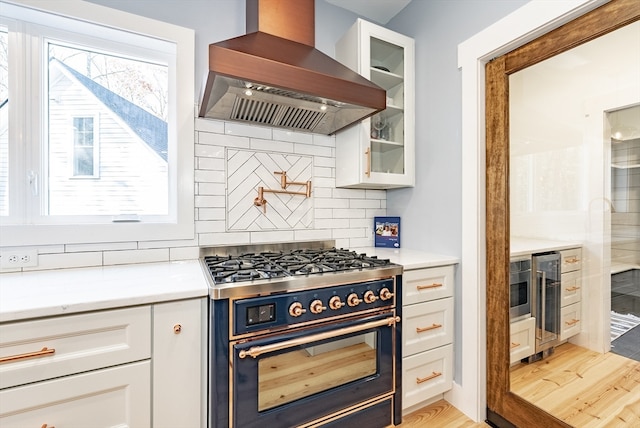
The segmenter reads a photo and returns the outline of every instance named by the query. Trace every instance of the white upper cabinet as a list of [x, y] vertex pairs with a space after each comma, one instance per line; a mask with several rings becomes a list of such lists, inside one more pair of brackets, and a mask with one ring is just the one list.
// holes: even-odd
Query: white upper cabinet
[[366, 21], [359, 19], [336, 44], [336, 56], [339, 61], [386, 90], [387, 98], [387, 108], [378, 114], [336, 134], [336, 187], [342, 187], [384, 189], [415, 186], [414, 140], [414, 131], [414, 40], [408, 37]]

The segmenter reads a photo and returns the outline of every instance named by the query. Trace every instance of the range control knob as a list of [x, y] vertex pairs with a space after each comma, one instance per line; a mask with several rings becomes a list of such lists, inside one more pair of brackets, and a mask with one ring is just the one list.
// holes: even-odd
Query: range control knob
[[302, 314], [306, 312], [306, 308], [305, 310], [300, 302], [295, 302], [290, 305], [289, 310], [289, 314], [294, 317], [298, 317], [302, 315]]
[[381, 300], [385, 301], [391, 299], [394, 295], [394, 294], [390, 292], [390, 290], [386, 288], [382, 288], [380, 291], [379, 295]]
[[333, 310], [338, 310], [344, 306], [345, 304], [346, 303], [342, 302], [339, 296], [333, 296], [329, 301], [329, 307]]
[[350, 307], [354, 307], [360, 304], [362, 301], [358, 296], [356, 293], [352, 293], [348, 295], [347, 299], [347, 303]]
[[310, 305], [310, 311], [315, 314], [319, 314], [322, 312], [327, 309], [323, 304], [321, 300], [317, 299], [313, 301], [312, 301]]
[[374, 293], [372, 290], [367, 290], [364, 294], [363, 298], [366, 303], [369, 304], [374, 303], [378, 298]]

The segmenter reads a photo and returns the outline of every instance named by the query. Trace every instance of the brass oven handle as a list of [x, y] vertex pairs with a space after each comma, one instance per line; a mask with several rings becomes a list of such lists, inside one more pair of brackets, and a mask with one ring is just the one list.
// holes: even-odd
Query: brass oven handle
[[442, 324], [438, 324], [434, 323], [430, 326], [426, 327], [416, 327], [416, 331], [417, 333], [421, 333], [427, 331], [435, 329], [442, 327]]
[[571, 286], [573, 287], [569, 287], [564, 290], [571, 292], [572, 291], [576, 291], [580, 289], [580, 287], [576, 286]]
[[366, 149], [365, 153], [366, 157], [366, 162], [367, 160], [365, 174], [368, 177], [372, 176], [371, 175], [371, 151], [370, 147]]
[[417, 290], [429, 289], [442, 287], [444, 285], [441, 283], [432, 283], [434, 284], [426, 285], [419, 285], [417, 286]]
[[571, 321], [566, 321], [565, 323], [570, 326], [572, 326], [578, 323], [580, 321], [576, 319], [572, 319]]
[[368, 322], [364, 324], [350, 327], [346, 327], [329, 332], [325, 332], [289, 340], [268, 345], [251, 347], [249, 350], [241, 350], [238, 355], [242, 360], [248, 356], [255, 358], [263, 354], [274, 352], [292, 347], [333, 338], [343, 335], [350, 334], [373, 328], [384, 326], [392, 326], [401, 321], [401, 317], [397, 316], [380, 320]]
[[416, 381], [417, 384], [420, 384], [435, 378], [440, 376], [443, 374], [440, 372], [433, 371], [432, 374], [423, 378], [417, 378]]
[[40, 357], [53, 354], [55, 353], [55, 349], [48, 349], [46, 346], [39, 351], [32, 352], [16, 355], [9, 356], [0, 358], [0, 364], [14, 361], [32, 358]]

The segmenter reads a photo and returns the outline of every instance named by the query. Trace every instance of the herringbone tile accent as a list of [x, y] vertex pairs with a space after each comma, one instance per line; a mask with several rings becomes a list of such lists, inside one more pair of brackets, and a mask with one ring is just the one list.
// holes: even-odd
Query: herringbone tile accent
[[[313, 178], [313, 157], [279, 153], [261, 152], [232, 149], [228, 149], [226, 154], [227, 172], [227, 231], [256, 231], [282, 229], [305, 229], [313, 227], [313, 186], [311, 199], [300, 195], [265, 193], [264, 197], [268, 201], [265, 215], [262, 207], [257, 207], [253, 204], [259, 186], [269, 189], [281, 189], [279, 176], [274, 171], [286, 171], [289, 181], [305, 182]], [[305, 191], [304, 186], [290, 185], [287, 190], [296, 191]]]

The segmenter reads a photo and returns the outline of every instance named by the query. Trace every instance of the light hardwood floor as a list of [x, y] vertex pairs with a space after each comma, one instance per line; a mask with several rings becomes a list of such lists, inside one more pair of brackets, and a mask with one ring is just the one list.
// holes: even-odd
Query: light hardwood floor
[[584, 428], [608, 427], [631, 428], [640, 427], [640, 363], [612, 353], [601, 354], [568, 343], [557, 347], [552, 356], [532, 364], [520, 364], [511, 370], [511, 391], [575, 427]]
[[403, 417], [403, 422], [398, 426], [404, 428], [432, 427], [435, 428], [473, 428], [477, 427], [486, 428], [490, 426], [484, 423], [475, 423], [452, 405], [445, 400], [441, 400]]

